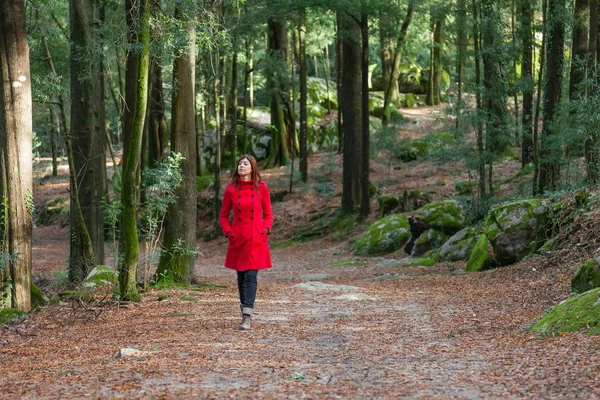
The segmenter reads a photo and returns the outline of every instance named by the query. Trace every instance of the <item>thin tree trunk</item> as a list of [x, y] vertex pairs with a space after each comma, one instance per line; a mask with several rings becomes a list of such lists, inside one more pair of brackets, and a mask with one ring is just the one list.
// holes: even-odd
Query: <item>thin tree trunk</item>
[[[181, 170], [183, 179], [181, 185], [175, 189], [176, 202], [170, 206], [165, 217], [163, 247], [155, 276], [155, 280], [165, 276], [177, 283], [191, 284], [194, 270], [194, 250], [196, 246], [196, 205], [197, 201], [196, 182], [196, 151], [195, 102], [195, 24], [191, 21], [186, 21], [188, 42], [184, 52], [175, 59], [173, 69], [173, 87], [177, 87], [173, 95], [172, 106], [171, 150], [182, 155]], [[182, 22], [183, 14], [179, 7], [175, 9], [175, 18]]]
[[463, 107], [463, 97], [462, 93], [463, 87], [463, 67], [465, 63], [465, 54], [468, 43], [466, 25], [467, 21], [466, 14], [467, 14], [465, 0], [457, 0], [457, 11], [458, 15], [457, 20], [457, 64], [457, 92], [456, 115], [455, 127], [458, 129], [460, 125], [460, 120]]
[[480, 47], [479, 10], [477, 4], [477, 0], [472, 0], [473, 18], [474, 22], [473, 27], [474, 55], [475, 66], [476, 104], [477, 112], [475, 118], [477, 137], [478, 161], [479, 187], [479, 200], [483, 199], [486, 195], [486, 178], [485, 167], [486, 163], [483, 128], [482, 124], [483, 108], [481, 96], [481, 76], [480, 57], [481, 59]]
[[[511, 23], [512, 43], [515, 50], [517, 47], [516, 21], [517, 10], [515, 4], [515, 0], [512, 0], [511, 7]], [[519, 125], [519, 111], [518, 94], [519, 90], [515, 87], [513, 87], [513, 93], [515, 112], [515, 126], [518, 127]], [[517, 63], [517, 57], [515, 56], [513, 60], [513, 79], [516, 83], [518, 78]]]
[[532, 0], [521, 0], [521, 12], [520, 35], [522, 43], [522, 59], [521, 76], [523, 91], [522, 130], [522, 168], [533, 161], [533, 141], [532, 124], [534, 83], [533, 74], [533, 33], [532, 29], [533, 13]]
[[338, 116], [337, 120], [338, 136], [338, 153], [343, 154], [344, 135], [343, 124], [343, 114], [342, 112], [344, 100], [342, 94], [342, 75], [343, 71], [342, 64], [342, 43], [340, 34], [341, 16], [341, 10], [336, 13], [336, 83], [338, 103]]
[[215, 161], [214, 174], [215, 172], [214, 180], [215, 200], [214, 198], [215, 212], [215, 226], [218, 227], [219, 221], [219, 215], [221, 207], [220, 189], [221, 185], [220, 179], [221, 171], [222, 157], [221, 130], [220, 126], [222, 123], [220, 120], [219, 80], [220, 68], [221, 64], [218, 60], [221, 58], [216, 53], [214, 64], [215, 72], [213, 76], [212, 85], [213, 94], [215, 105], [215, 118], [216, 122], [215, 133], [215, 147], [214, 149], [215, 153], [214, 157]]
[[143, 136], [143, 126], [146, 114], [148, 86], [149, 59], [150, 12], [148, 0], [140, 0], [139, 20], [133, 25], [138, 27], [139, 52], [136, 79], [133, 81], [137, 83], [136, 94], [136, 99], [132, 121], [132, 130], [128, 136], [129, 140], [128, 152], [124, 166], [122, 190], [122, 231], [120, 243], [121, 253], [119, 276], [121, 300], [139, 301], [140, 297], [137, 288], [137, 266], [139, 259], [139, 247], [137, 227], [137, 194], [138, 172], [141, 154], [141, 147]]
[[538, 77], [538, 83], [536, 101], [536, 108], [534, 120], [533, 143], [533, 159], [534, 165], [533, 188], [533, 194], [539, 194], [540, 159], [539, 148], [539, 137], [538, 133], [539, 123], [539, 117], [541, 106], [541, 100], [542, 84], [546, 59], [546, 48], [547, 26], [547, 0], [542, 0], [542, 24], [543, 28], [542, 33], [542, 43], [540, 55], [540, 67]]
[[[9, 306], [27, 312], [31, 309], [32, 227], [32, 190], [33, 186], [32, 161], [32, 109], [31, 82], [26, 25], [25, 4], [22, 0], [3, 0], [0, 4], [0, 191], [0, 205], [2, 225], [0, 225], [0, 252], [9, 254], [12, 258], [8, 268], [11, 282]], [[5, 282], [0, 282], [0, 292], [2, 287]]]
[[300, 12], [300, 20], [297, 28], [299, 45], [298, 57], [299, 69], [300, 103], [299, 115], [300, 121], [300, 170], [302, 181], [307, 183], [308, 177], [308, 158], [307, 139], [308, 135], [307, 124], [307, 76], [306, 53], [306, 26], [305, 22], [306, 16], [306, 10], [303, 8]]
[[231, 74], [230, 113], [230, 135], [232, 142], [232, 146], [231, 151], [233, 160], [237, 160], [238, 148], [237, 125], [237, 118], [238, 96], [237, 83], [238, 85], [237, 72], [238, 68], [237, 63], [237, 52], [238, 51], [234, 50], [232, 58], [231, 67]]
[[370, 159], [370, 145], [369, 96], [369, 39], [368, 16], [364, 8], [360, 24], [361, 37], [362, 41], [361, 62], [361, 92], [362, 114], [361, 151], [360, 160], [361, 164], [360, 171], [360, 215], [362, 219], [366, 219], [370, 212], [370, 183], [369, 179]]
[[57, 167], [58, 169], [57, 156], [57, 145], [59, 134], [55, 112], [54, 105], [49, 106], [50, 128], [50, 142], [51, 146], [52, 168], [52, 176], [57, 176], [58, 174]]
[[[596, 55], [598, 43], [598, 0], [590, 0], [589, 33], [588, 56], [588, 76], [592, 77], [596, 77], [597, 72], [596, 59]], [[598, 135], [596, 129], [592, 127], [586, 134], [584, 145], [584, 150], [587, 168], [588, 183], [594, 187], [598, 182], [598, 165], [596, 144]]]
[[401, 27], [400, 33], [397, 40], [392, 63], [392, 67], [390, 79], [387, 83], [384, 99], [384, 106], [382, 119], [382, 123], [386, 125], [390, 122], [390, 106], [392, 102], [392, 96], [394, 85], [395, 83], [397, 85], [398, 78], [403, 46], [405, 41], [406, 35], [414, 13], [414, 0], [409, 1], [409, 2], [406, 16]]

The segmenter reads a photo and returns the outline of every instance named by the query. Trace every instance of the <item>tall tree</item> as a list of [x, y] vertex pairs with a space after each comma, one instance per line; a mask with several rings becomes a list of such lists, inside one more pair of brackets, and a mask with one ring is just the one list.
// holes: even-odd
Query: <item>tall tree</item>
[[300, 97], [299, 121], [300, 125], [300, 170], [302, 181], [307, 183], [308, 177], [308, 158], [307, 139], [308, 135], [307, 124], [307, 75], [306, 52], [306, 11], [304, 8], [300, 10], [300, 17], [297, 29], [298, 42], [299, 46], [298, 53], [299, 75]]
[[175, 18], [181, 21], [187, 28], [185, 34], [187, 40], [185, 45], [174, 60], [173, 71], [173, 88], [171, 138], [171, 150], [181, 154], [184, 158], [181, 163], [182, 177], [182, 184], [175, 190], [176, 202], [169, 207], [165, 220], [165, 230], [163, 242], [163, 247], [156, 273], [156, 277], [167, 276], [169, 280], [179, 283], [190, 284], [193, 277], [196, 241], [196, 205], [197, 201], [196, 182], [196, 138], [195, 115], [195, 39], [196, 31], [194, 22], [187, 19], [184, 8], [176, 7]]
[[391, 66], [390, 78], [385, 89], [384, 104], [382, 122], [385, 126], [389, 123], [390, 117], [390, 105], [393, 101], [394, 84], [397, 84], [399, 73], [402, 51], [406, 37], [406, 35], [414, 13], [414, 7], [415, 1], [413, 0], [409, 0], [407, 13], [401, 27], [394, 51]]
[[137, 36], [139, 42], [136, 47], [139, 52], [136, 80], [137, 84], [136, 93], [136, 100], [134, 104], [131, 131], [128, 137], [127, 147], [128, 151], [123, 170], [122, 197], [122, 230], [120, 240], [119, 278], [121, 299], [132, 301], [139, 301], [139, 293], [137, 289], [137, 266], [139, 259], [139, 247], [137, 227], [137, 207], [138, 203], [137, 192], [138, 171], [140, 164], [144, 124], [146, 117], [148, 86], [149, 54], [150, 16], [149, 0], [140, 0], [140, 6], [139, 19], [134, 21], [134, 26], [138, 27]]
[[[598, 0], [590, 0], [589, 25], [588, 59], [588, 69], [590, 76], [595, 76], [597, 72], [596, 58], [598, 42]], [[584, 144], [584, 151], [587, 168], [587, 174], [590, 185], [596, 185], [598, 182], [598, 165], [596, 144], [598, 135], [595, 129], [586, 132]]]
[[3, 0], [0, 4], [0, 193], [0, 252], [9, 254], [10, 260], [7, 266], [4, 261], [0, 261], [0, 276], [7, 276], [1, 271], [7, 267], [12, 282], [10, 305], [14, 308], [24, 311], [29, 311], [31, 307], [32, 225], [32, 158], [32, 109], [31, 82], [29, 58], [29, 48], [27, 40], [25, 5], [22, 0]]
[[572, 58], [570, 70], [569, 91], [569, 96], [570, 100], [574, 100], [581, 91], [580, 87], [585, 77], [587, 66], [589, 65], [587, 60], [589, 48], [588, 47], [588, 29], [590, 20], [589, 15], [589, 6], [590, 0], [575, 0], [573, 35], [572, 40]]
[[[168, 134], [163, 91], [163, 71], [161, 62], [162, 56], [159, 48], [151, 55], [150, 66], [150, 96], [149, 100], [148, 155], [148, 165], [152, 167], [158, 162], [162, 161], [164, 152], [168, 144], [167, 139]], [[152, 15], [158, 15], [161, 10], [161, 0], [152, 0], [151, 7]], [[153, 29], [152, 35], [154, 41], [159, 41], [162, 33], [158, 29]]]
[[361, 77], [361, 34], [357, 20], [345, 12], [340, 12], [340, 33], [342, 53], [342, 73], [341, 88], [343, 124], [343, 135], [344, 139], [343, 146], [343, 188], [341, 208], [343, 212], [353, 213], [356, 205], [360, 204], [360, 179], [361, 175], [360, 166], [362, 126]]
[[370, 161], [370, 132], [369, 109], [369, 26], [368, 15], [365, 2], [363, 0], [362, 5], [362, 13], [360, 22], [361, 42], [361, 129], [361, 138], [360, 171], [360, 215], [362, 219], [366, 219], [370, 212], [370, 183], [369, 179]]
[[546, 76], [544, 84], [544, 96], [543, 119], [544, 123], [542, 128], [540, 152], [540, 169], [538, 186], [538, 193], [542, 193], [546, 190], [552, 190], [556, 189], [560, 176], [560, 163], [563, 152], [557, 139], [557, 133], [552, 125], [561, 96], [561, 88], [564, 62], [563, 57], [564, 45], [566, 0], [549, 0], [548, 7], [548, 38], [546, 60]]
[[[99, 8], [95, 0], [71, 0], [70, 6], [71, 52], [71, 108], [70, 129], [74, 171], [77, 188], [71, 191], [71, 204], [75, 205], [78, 200], [80, 205], [83, 221], [79, 217], [77, 207], [71, 207], [70, 264], [70, 276], [72, 280], [81, 281], [95, 264], [101, 264], [104, 260], [104, 221], [102, 207], [106, 187], [105, 162], [106, 157], [105, 140], [104, 102], [101, 84], [102, 78], [101, 61], [95, 48], [98, 38], [95, 22], [99, 19]], [[87, 234], [93, 248], [93, 254], [86, 248]]]
[[533, 4], [532, 0], [520, 0], [520, 37], [522, 44], [522, 55], [521, 76], [523, 96], [522, 107], [522, 141], [521, 145], [522, 151], [522, 168], [533, 161], [533, 100], [534, 89], [533, 68], [533, 32], [532, 28], [533, 20]]
[[441, 58], [443, 46], [443, 31], [445, 19], [445, 16], [441, 9], [437, 8], [432, 8], [431, 15], [431, 45], [430, 54], [429, 77], [426, 93], [426, 104], [431, 105], [438, 105], [441, 101], [441, 79], [442, 73]]

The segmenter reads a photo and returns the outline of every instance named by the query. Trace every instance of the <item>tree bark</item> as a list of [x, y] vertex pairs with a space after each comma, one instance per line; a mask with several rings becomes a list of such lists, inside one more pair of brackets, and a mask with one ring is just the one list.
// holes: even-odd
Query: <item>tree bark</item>
[[479, 199], [483, 199], [486, 195], [486, 162], [482, 118], [484, 113], [481, 95], [481, 72], [480, 33], [480, 27], [479, 8], [477, 4], [477, 0], [472, 0], [473, 18], [474, 22], [473, 27], [474, 54], [475, 70], [475, 81], [476, 89], [475, 91], [477, 112], [475, 118], [476, 132], [478, 155], [478, 167], [479, 183], [478, 185]]
[[563, 70], [563, 56], [565, 25], [564, 16], [566, 5], [564, 0], [550, 0], [548, 11], [548, 40], [545, 87], [544, 92], [543, 124], [541, 138], [540, 161], [539, 194], [549, 189], [554, 191], [557, 187], [560, 176], [560, 161], [563, 153], [559, 146], [552, 126], [561, 96], [561, 89]]
[[581, 84], [585, 78], [585, 71], [588, 64], [586, 58], [588, 55], [588, 42], [589, 6], [589, 0], [575, 0], [573, 35], [572, 42], [572, 56], [570, 72], [569, 91], [569, 99], [574, 100], [581, 91]]
[[[588, 70], [589, 76], [594, 76], [597, 72], [596, 57], [598, 42], [598, 0], [590, 0], [589, 25], [588, 61]], [[590, 185], [595, 186], [598, 182], [598, 158], [596, 144], [598, 135], [596, 129], [592, 129], [586, 133], [584, 145], [584, 152], [586, 161], [588, 181]]]
[[0, 191], [0, 208], [3, 214], [0, 219], [3, 223], [0, 227], [0, 252], [7, 253], [11, 258], [8, 269], [12, 284], [10, 292], [10, 307], [28, 312], [31, 308], [32, 224], [32, 189], [33, 185], [32, 170], [32, 109], [31, 82], [26, 25], [25, 4], [22, 0], [3, 0], [0, 4]]
[[[164, 152], [168, 144], [168, 134], [163, 91], [163, 74], [161, 62], [162, 58], [162, 53], [151, 55], [150, 66], [150, 88], [149, 111], [148, 144], [148, 166], [153, 167], [163, 160]], [[151, 14], [158, 14], [161, 9], [161, 0], [152, 0], [151, 9]], [[161, 33], [156, 31], [152, 33], [154, 37], [158, 38]]]
[[363, 11], [360, 23], [361, 38], [362, 42], [361, 57], [361, 113], [362, 121], [361, 119], [362, 129], [361, 136], [360, 173], [360, 213], [361, 219], [366, 219], [370, 212], [370, 183], [369, 179], [370, 159], [370, 131], [369, 108], [369, 38], [368, 15], [364, 7], [366, 7], [363, 1]]
[[231, 151], [233, 160], [237, 160], [238, 151], [237, 122], [238, 92], [237, 88], [238, 82], [237, 76], [238, 72], [237, 51], [235, 48], [232, 55], [231, 70], [230, 95], [230, 137], [232, 142]]
[[467, 31], [466, 22], [467, 24], [466, 0], [458, 0], [457, 3], [457, 76], [457, 94], [455, 127], [459, 129], [462, 110], [464, 105], [463, 102], [463, 69], [466, 59], [466, 52], [468, 44]]
[[301, 178], [303, 182], [307, 182], [308, 178], [308, 156], [307, 139], [308, 135], [307, 122], [307, 76], [306, 53], [306, 10], [303, 8], [300, 12], [300, 20], [297, 28], [299, 45], [298, 57], [299, 69], [300, 103], [299, 115], [300, 131], [300, 168]]
[[344, 124], [343, 163], [343, 175], [342, 179], [343, 189], [341, 207], [344, 212], [353, 214], [355, 205], [359, 204], [360, 200], [359, 192], [360, 184], [360, 160], [361, 150], [360, 141], [362, 134], [361, 68], [361, 33], [359, 27], [353, 18], [342, 12], [340, 18], [340, 38], [343, 57], [342, 64], [341, 96], [344, 100], [342, 104], [342, 111]]
[[548, 0], [542, 0], [542, 43], [540, 55], [540, 65], [538, 77], [538, 84], [536, 96], [536, 103], [533, 133], [533, 160], [534, 164], [533, 189], [533, 193], [534, 195], [538, 194], [539, 188], [540, 165], [539, 137], [538, 133], [541, 96], [546, 59], [547, 43], [547, 10]]
[[[190, 284], [193, 277], [196, 242], [196, 205], [197, 201], [196, 180], [196, 154], [195, 101], [194, 85], [195, 81], [195, 24], [190, 21], [184, 21], [187, 25], [187, 44], [184, 51], [174, 60], [173, 73], [173, 84], [174, 90], [172, 102], [171, 148], [173, 152], [180, 153], [184, 158], [181, 164], [181, 170], [183, 179], [181, 185], [175, 189], [176, 202], [170, 206], [165, 217], [163, 247], [155, 276], [155, 280], [162, 276], [166, 276], [177, 283]], [[181, 9], [177, 8], [175, 12], [175, 18], [183, 22]]]
[[[394, 41], [391, 32], [396, 21], [392, 19], [391, 15], [384, 11], [381, 11], [379, 17], [380, 49], [380, 54], [384, 93], [386, 93], [388, 86], [390, 82], [393, 69], [394, 57], [395, 50]], [[391, 81], [392, 85], [389, 102], [397, 106], [399, 105], [399, 87], [397, 79], [396, 81]]]
[[533, 134], [532, 130], [534, 81], [533, 76], [533, 33], [532, 29], [533, 17], [533, 13], [532, 0], [521, 0], [520, 9], [521, 18], [520, 25], [520, 36], [522, 44], [522, 57], [521, 78], [523, 90], [522, 119], [522, 168], [533, 161]]
[[119, 273], [121, 300], [139, 301], [140, 297], [137, 288], [137, 266], [139, 259], [139, 247], [137, 227], [137, 193], [138, 171], [140, 162], [144, 123], [146, 114], [148, 86], [149, 60], [150, 13], [148, 0], [140, 0], [139, 20], [135, 24], [138, 28], [138, 45], [139, 51], [137, 67], [137, 75], [134, 81], [137, 82], [136, 97], [132, 122], [132, 129], [129, 135], [128, 152], [124, 166], [122, 190], [122, 231], [120, 243], [121, 253]]

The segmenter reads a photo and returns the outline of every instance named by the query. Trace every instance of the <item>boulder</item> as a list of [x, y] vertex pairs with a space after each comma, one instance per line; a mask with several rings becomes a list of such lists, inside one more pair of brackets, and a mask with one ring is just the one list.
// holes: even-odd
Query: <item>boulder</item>
[[409, 223], [407, 218], [402, 214], [393, 214], [377, 221], [368, 228], [354, 244], [355, 255], [369, 256], [380, 255], [390, 253], [397, 250], [402, 249], [411, 236]]
[[38, 309], [44, 306], [48, 303], [49, 299], [48, 298], [35, 284], [31, 283], [31, 304], [33, 309]]
[[571, 282], [572, 291], [578, 293], [583, 293], [595, 288], [600, 287], [600, 259], [592, 258], [581, 264]]
[[84, 280], [83, 287], [94, 288], [117, 283], [117, 273], [110, 267], [102, 265], [97, 265], [89, 272], [87, 276]]
[[386, 195], [378, 197], [378, 201], [380, 209], [380, 218], [382, 218], [387, 215], [388, 215], [399, 206], [400, 202], [399, 196], [389, 195]]
[[431, 250], [439, 247], [443, 245], [448, 238], [444, 233], [435, 229], [428, 229], [421, 234], [415, 241], [410, 253], [414, 257], [419, 257]]
[[496, 261], [501, 265], [507, 265], [519, 261], [525, 256], [535, 251], [546, 241], [543, 233], [548, 213], [547, 207], [538, 199], [528, 199], [505, 204], [492, 208], [484, 224], [485, 234], [492, 244]]
[[470, 226], [461, 230], [448, 239], [441, 247], [439, 254], [440, 260], [449, 261], [454, 261], [467, 260], [477, 238], [476, 232]]
[[410, 190], [405, 190], [403, 193], [401, 202], [400, 206], [402, 212], [414, 211], [432, 202], [432, 196], [428, 193], [423, 192], [417, 189]]
[[462, 209], [456, 201], [450, 200], [434, 203], [428, 204], [420, 208], [417, 212], [428, 225], [429, 227], [437, 229], [445, 233], [454, 233], [465, 227], [465, 217]]
[[485, 234], [480, 234], [477, 238], [472, 250], [470, 253], [468, 261], [464, 271], [474, 272], [484, 270], [490, 268], [494, 266], [494, 257], [490, 254], [491, 246]]

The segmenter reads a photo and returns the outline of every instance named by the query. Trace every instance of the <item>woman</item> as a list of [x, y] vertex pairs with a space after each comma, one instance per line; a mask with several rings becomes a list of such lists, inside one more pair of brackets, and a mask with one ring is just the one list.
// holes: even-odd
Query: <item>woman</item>
[[[241, 330], [247, 330], [251, 329], [254, 305], [257, 289], [257, 279], [258, 271], [272, 266], [267, 237], [271, 232], [273, 217], [269, 190], [266, 184], [262, 182], [255, 158], [251, 155], [245, 154], [238, 158], [237, 167], [229, 184], [225, 189], [220, 216], [220, 224], [223, 232], [229, 241], [224, 267], [236, 270], [242, 315]], [[230, 224], [230, 214], [233, 210], [233, 218]]]

